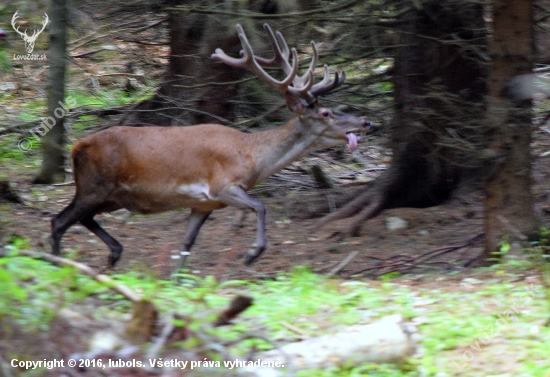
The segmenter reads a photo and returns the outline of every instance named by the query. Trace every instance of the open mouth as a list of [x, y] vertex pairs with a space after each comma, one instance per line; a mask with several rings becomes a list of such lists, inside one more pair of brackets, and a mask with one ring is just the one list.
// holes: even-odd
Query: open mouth
[[357, 128], [346, 132], [346, 134], [348, 141], [348, 145], [351, 151], [353, 151], [357, 150], [358, 144], [358, 142], [362, 141], [362, 137], [357, 135], [359, 133], [363, 131], [369, 132], [370, 129], [372, 125], [371, 121], [364, 120], [362, 125], [366, 128]]
[[357, 136], [354, 132], [349, 132], [345, 135], [347, 135], [348, 141], [348, 145], [351, 151], [353, 151], [357, 150], [358, 144], [358, 143], [361, 139], [361, 136]]

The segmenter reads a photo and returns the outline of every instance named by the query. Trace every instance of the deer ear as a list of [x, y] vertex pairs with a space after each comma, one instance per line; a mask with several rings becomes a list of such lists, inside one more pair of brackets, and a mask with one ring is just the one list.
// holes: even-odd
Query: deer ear
[[288, 91], [285, 93], [286, 103], [289, 110], [295, 113], [299, 114], [303, 113], [304, 109], [308, 107], [308, 106], [307, 102], [295, 95]]

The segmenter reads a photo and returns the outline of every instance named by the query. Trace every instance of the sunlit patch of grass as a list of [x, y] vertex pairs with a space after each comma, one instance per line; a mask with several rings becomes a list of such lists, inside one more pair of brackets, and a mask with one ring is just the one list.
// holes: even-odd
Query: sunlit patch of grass
[[85, 106], [92, 108], [103, 108], [126, 105], [132, 103], [137, 102], [150, 97], [154, 92], [154, 88], [145, 87], [141, 90], [131, 95], [121, 89], [113, 89], [94, 91], [93, 95], [88, 92], [78, 91], [71, 91], [67, 94], [73, 98], [76, 103], [76, 107]]

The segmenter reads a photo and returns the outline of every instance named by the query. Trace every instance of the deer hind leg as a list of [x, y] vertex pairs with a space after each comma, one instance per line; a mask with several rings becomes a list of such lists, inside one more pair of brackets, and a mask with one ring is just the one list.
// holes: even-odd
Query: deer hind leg
[[245, 224], [248, 212], [248, 210], [242, 209], [237, 209], [234, 222], [232, 224], [232, 230], [236, 232], [237, 231], [241, 228], [243, 228]]
[[107, 244], [111, 251], [111, 255], [109, 259], [109, 265], [113, 266], [120, 257], [122, 250], [122, 246], [102, 228], [97, 223], [93, 218], [97, 213], [108, 212], [121, 208], [120, 206], [112, 202], [105, 202], [99, 205], [97, 198], [87, 197], [84, 200], [77, 196], [69, 206], [52, 219], [52, 236], [51, 241], [52, 249], [52, 253], [56, 255], [60, 255], [60, 242], [63, 235], [71, 226], [78, 222], [91, 231]]
[[87, 216], [79, 221], [80, 223], [102, 240], [110, 249], [110, 253], [108, 261], [108, 266], [113, 267], [120, 258], [122, 253], [123, 249], [122, 245], [113, 237], [98, 224], [94, 219], [95, 213]]
[[257, 221], [256, 242], [253, 246], [254, 248], [248, 251], [245, 257], [245, 265], [251, 265], [264, 251], [266, 249], [265, 220], [266, 209], [263, 203], [247, 194], [244, 190], [236, 186], [232, 186], [229, 188], [221, 191], [217, 196], [219, 200], [225, 204], [233, 206], [242, 209], [251, 209], [255, 211], [257, 216]]
[[93, 213], [95, 205], [89, 204], [85, 201], [75, 197], [69, 206], [68, 206], [51, 220], [52, 232], [51, 240], [52, 252], [55, 256], [60, 254], [60, 243], [63, 235], [67, 230], [67, 229], [87, 216]]

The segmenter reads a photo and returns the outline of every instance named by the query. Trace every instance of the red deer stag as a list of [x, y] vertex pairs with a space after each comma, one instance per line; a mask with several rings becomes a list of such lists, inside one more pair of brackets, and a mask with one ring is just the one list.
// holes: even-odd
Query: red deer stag
[[[275, 54], [275, 58], [267, 59], [255, 56], [241, 26], [236, 26], [243, 49], [240, 58], [229, 57], [219, 48], [211, 57], [231, 66], [249, 69], [270, 86], [285, 93], [288, 108], [297, 115], [278, 128], [254, 133], [245, 133], [222, 125], [206, 124], [183, 127], [114, 127], [88, 136], [77, 143], [71, 152], [76, 188], [76, 193], [72, 203], [52, 220], [52, 252], [59, 255], [61, 237], [69, 227], [78, 222], [95, 234], [110, 248], [109, 267], [120, 259], [123, 247], [93, 219], [96, 214], [124, 208], [136, 213], [149, 214], [184, 208], [191, 209], [178, 268], [182, 267], [201, 227], [212, 211], [229, 206], [254, 210], [257, 215], [257, 238], [252, 250], [246, 254], [245, 265], [251, 265], [266, 249], [265, 222], [265, 206], [258, 200], [248, 195], [246, 191], [310, 151], [329, 147], [348, 142], [351, 149], [357, 148], [358, 134], [370, 125], [369, 121], [320, 106], [316, 97], [328, 93], [343, 84], [346, 73], [336, 74], [332, 82], [326, 65], [324, 69], [325, 76], [321, 82], [314, 84], [313, 73], [317, 63], [318, 50], [312, 41], [313, 55], [308, 71], [302, 76], [297, 76], [298, 62], [296, 49], [289, 50], [281, 32], [274, 33], [266, 23], [265, 28]], [[270, 76], [262, 67], [279, 65], [287, 76], [280, 81]]]

